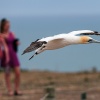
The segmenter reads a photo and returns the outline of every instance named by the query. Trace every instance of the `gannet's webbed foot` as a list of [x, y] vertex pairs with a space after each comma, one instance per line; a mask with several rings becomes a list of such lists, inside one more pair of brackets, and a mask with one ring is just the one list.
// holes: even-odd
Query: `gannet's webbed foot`
[[30, 58], [28, 59], [31, 60], [34, 56], [38, 54], [37, 52]]

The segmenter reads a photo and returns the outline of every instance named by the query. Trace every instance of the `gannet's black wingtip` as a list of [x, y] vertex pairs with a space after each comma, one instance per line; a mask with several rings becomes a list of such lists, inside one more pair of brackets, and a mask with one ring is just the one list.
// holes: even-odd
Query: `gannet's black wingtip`
[[100, 32], [96, 31], [94, 31], [95, 36], [96, 35], [100, 35]]
[[100, 33], [98, 31], [94, 31], [94, 33]]

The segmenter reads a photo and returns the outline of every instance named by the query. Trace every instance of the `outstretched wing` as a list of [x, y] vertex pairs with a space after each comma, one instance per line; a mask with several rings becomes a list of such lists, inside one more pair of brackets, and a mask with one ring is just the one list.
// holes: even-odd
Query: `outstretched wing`
[[85, 30], [80, 30], [78, 31], [73, 31], [68, 34], [73, 35], [100, 35], [100, 33], [96, 32], [98, 31]]
[[40, 40], [38, 38], [37, 40], [31, 43], [30, 46], [33, 45], [38, 41]]
[[49, 45], [49, 43], [52, 44], [57, 44], [58, 46], [59, 42], [60, 44], [62, 40], [63, 42], [64, 38], [57, 38], [59, 39], [55, 39], [48, 42]]
[[24, 50], [22, 55], [29, 52], [33, 51], [39, 48], [44, 44], [46, 44], [46, 42], [44, 41], [36, 41], [38, 42], [34, 41], [36, 42], [32, 42], [29, 47], [28, 47]]

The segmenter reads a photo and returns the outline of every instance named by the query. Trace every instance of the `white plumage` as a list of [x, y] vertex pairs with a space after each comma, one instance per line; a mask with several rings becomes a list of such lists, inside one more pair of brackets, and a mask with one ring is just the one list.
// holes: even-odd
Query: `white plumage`
[[24, 50], [23, 54], [30, 52], [35, 50], [35, 53], [30, 59], [34, 57], [34, 55], [36, 55], [46, 50], [52, 50], [62, 48], [69, 45], [80, 44], [96, 43], [100, 43], [100, 41], [95, 40], [92, 38], [84, 35], [100, 35], [100, 33], [96, 32], [97, 31], [85, 30], [81, 30], [79, 31], [73, 31], [67, 34], [65, 33], [61, 34], [48, 37], [36, 40], [35, 42], [32, 42], [30, 46]]

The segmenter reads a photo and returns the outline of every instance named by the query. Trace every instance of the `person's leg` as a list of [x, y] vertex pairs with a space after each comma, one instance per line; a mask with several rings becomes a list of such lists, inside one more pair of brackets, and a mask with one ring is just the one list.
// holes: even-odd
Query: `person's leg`
[[14, 67], [15, 77], [15, 93], [16, 91], [19, 95], [21, 92], [19, 91], [20, 83], [20, 67], [16, 67], [18, 66]]
[[8, 95], [13, 95], [13, 93], [11, 87], [10, 77], [10, 73], [9, 69], [6, 69], [5, 72], [5, 80], [8, 92]]

